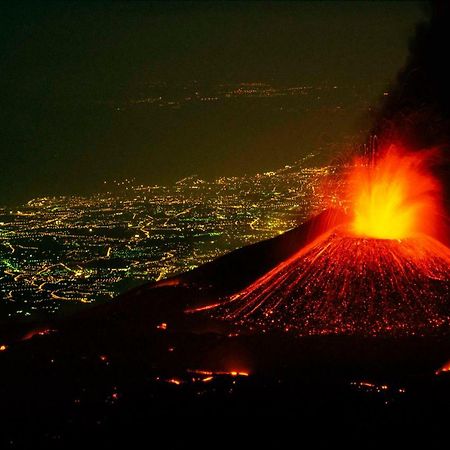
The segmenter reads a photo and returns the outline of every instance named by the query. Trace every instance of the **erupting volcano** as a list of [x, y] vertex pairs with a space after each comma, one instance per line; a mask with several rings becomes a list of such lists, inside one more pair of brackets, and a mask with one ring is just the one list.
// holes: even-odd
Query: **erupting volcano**
[[374, 163], [369, 164], [361, 159], [355, 160], [347, 180], [348, 192], [346, 203], [349, 207], [348, 222], [334, 227], [244, 289], [208, 311], [214, 317], [230, 321], [242, 329], [294, 331], [301, 335], [324, 334], [392, 335], [409, 335], [434, 333], [448, 329], [450, 322], [450, 304], [448, 297], [450, 286], [450, 249], [438, 240], [439, 221], [444, 218], [440, 205], [440, 184], [430, 173], [428, 166], [432, 153], [428, 152], [410, 154], [401, 152], [393, 145]]

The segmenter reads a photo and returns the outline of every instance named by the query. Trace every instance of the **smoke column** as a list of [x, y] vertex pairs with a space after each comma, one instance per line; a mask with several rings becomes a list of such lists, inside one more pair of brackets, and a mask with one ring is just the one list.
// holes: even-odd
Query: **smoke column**
[[444, 201], [448, 217], [450, 202], [450, 102], [450, 71], [448, 61], [450, 38], [450, 3], [445, 1], [434, 1], [424, 5], [428, 13], [428, 20], [417, 25], [415, 34], [410, 43], [410, 53], [406, 64], [399, 73], [395, 82], [389, 90], [389, 95], [384, 98], [376, 115], [373, 133], [385, 141], [399, 141], [411, 151], [434, 148], [440, 149], [440, 156], [435, 165], [434, 172], [443, 185]]

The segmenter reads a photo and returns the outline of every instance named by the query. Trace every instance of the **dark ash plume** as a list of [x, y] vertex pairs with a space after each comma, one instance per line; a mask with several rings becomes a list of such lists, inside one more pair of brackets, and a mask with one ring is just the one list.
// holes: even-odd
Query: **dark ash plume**
[[429, 17], [427, 21], [417, 25], [415, 34], [410, 43], [410, 54], [406, 64], [397, 76], [397, 80], [391, 88], [389, 94], [384, 100], [377, 114], [373, 134], [379, 136], [382, 141], [395, 140], [403, 142], [409, 149], [416, 150], [433, 147], [441, 149], [442, 157], [436, 167], [436, 172], [444, 186], [444, 200], [448, 209], [450, 205], [450, 173], [449, 169], [450, 131], [450, 3], [445, 1], [435, 1], [426, 5], [429, 11]]

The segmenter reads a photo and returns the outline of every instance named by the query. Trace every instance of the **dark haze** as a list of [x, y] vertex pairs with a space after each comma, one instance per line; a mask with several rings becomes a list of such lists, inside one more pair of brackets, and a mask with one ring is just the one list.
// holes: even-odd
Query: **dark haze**
[[390, 95], [386, 97], [378, 113], [373, 132], [383, 140], [400, 139], [409, 149], [418, 150], [429, 148], [438, 148], [442, 152], [436, 167], [436, 172], [441, 180], [444, 187], [444, 200], [448, 212], [450, 204], [450, 173], [449, 169], [450, 131], [450, 67], [448, 61], [450, 37], [450, 3], [443, 1], [435, 1], [426, 5], [429, 15], [429, 20], [418, 24], [416, 28], [416, 32], [410, 43], [410, 54], [404, 68], [399, 72], [395, 84], [390, 90]]

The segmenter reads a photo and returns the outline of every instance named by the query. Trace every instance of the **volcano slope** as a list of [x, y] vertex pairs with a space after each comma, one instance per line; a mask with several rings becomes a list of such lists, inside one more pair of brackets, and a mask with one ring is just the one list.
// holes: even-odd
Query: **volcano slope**
[[334, 334], [381, 335], [414, 335], [438, 333], [443, 329], [448, 329], [450, 318], [450, 249], [427, 235], [417, 235], [404, 240], [379, 239], [356, 237], [341, 227], [323, 235], [224, 303], [211, 310], [211, 315], [232, 321], [241, 328], [254, 329], [265, 331], [270, 329], [291, 330], [303, 335]]
[[[433, 429], [435, 438], [447, 439], [446, 422], [449, 413], [450, 379], [444, 365], [450, 357], [450, 341], [446, 332], [446, 307], [439, 293], [446, 292], [445, 253], [439, 243], [426, 239], [419, 244], [373, 241], [385, 256], [359, 260], [355, 256], [368, 242], [335, 232], [323, 235], [321, 225], [336, 221], [335, 214], [327, 213], [273, 239], [241, 249], [184, 275], [135, 289], [104, 305], [89, 309], [72, 317], [9, 334], [0, 353], [0, 412], [3, 448], [73, 443], [76, 439], [107, 442], [139, 433], [149, 442], [153, 436], [163, 437], [170, 448], [198, 442], [198, 422], [186, 432], [187, 417], [202, 416], [202, 428], [214, 429], [220, 417], [256, 416], [267, 432], [257, 436], [249, 431], [247, 443], [289, 443], [300, 431], [305, 437], [315, 424], [351, 427], [353, 440], [366, 443], [375, 426], [380, 440], [394, 428]], [[365, 293], [365, 301], [348, 297], [344, 307], [326, 309], [327, 281], [338, 276], [341, 285]], [[271, 285], [273, 275], [286, 277], [253, 314], [245, 306], [263, 292], [262, 279]], [[321, 300], [305, 313], [303, 301], [315, 291]], [[272, 326], [265, 315], [268, 307], [277, 308], [278, 326]], [[336, 434], [313, 436], [317, 443], [336, 444]], [[337, 253], [344, 253], [347, 268], [342, 272], [333, 265]], [[406, 333], [394, 333], [381, 326], [383, 317], [398, 331], [406, 323]], [[238, 437], [230, 430], [224, 436], [221, 428], [218, 432], [231, 445]], [[355, 275], [359, 269], [361, 274], [377, 273], [369, 284]], [[380, 277], [379, 268], [394, 261], [399, 264]], [[402, 302], [401, 313], [388, 317], [395, 301]], [[288, 319], [287, 311], [293, 305], [301, 320]], [[409, 252], [414, 252], [415, 262], [401, 268]], [[351, 324], [346, 333], [333, 333], [344, 324]], [[390, 290], [400, 291], [405, 298], [392, 298]], [[326, 325], [330, 334], [312, 333]], [[280, 423], [268, 418], [282, 415]], [[295, 292], [286, 288], [295, 281]], [[381, 306], [377, 306], [376, 293], [380, 294]], [[364, 328], [365, 322], [372, 325], [368, 333]], [[300, 267], [308, 273], [304, 277], [299, 273]], [[174, 433], [174, 427], [185, 432]]]

